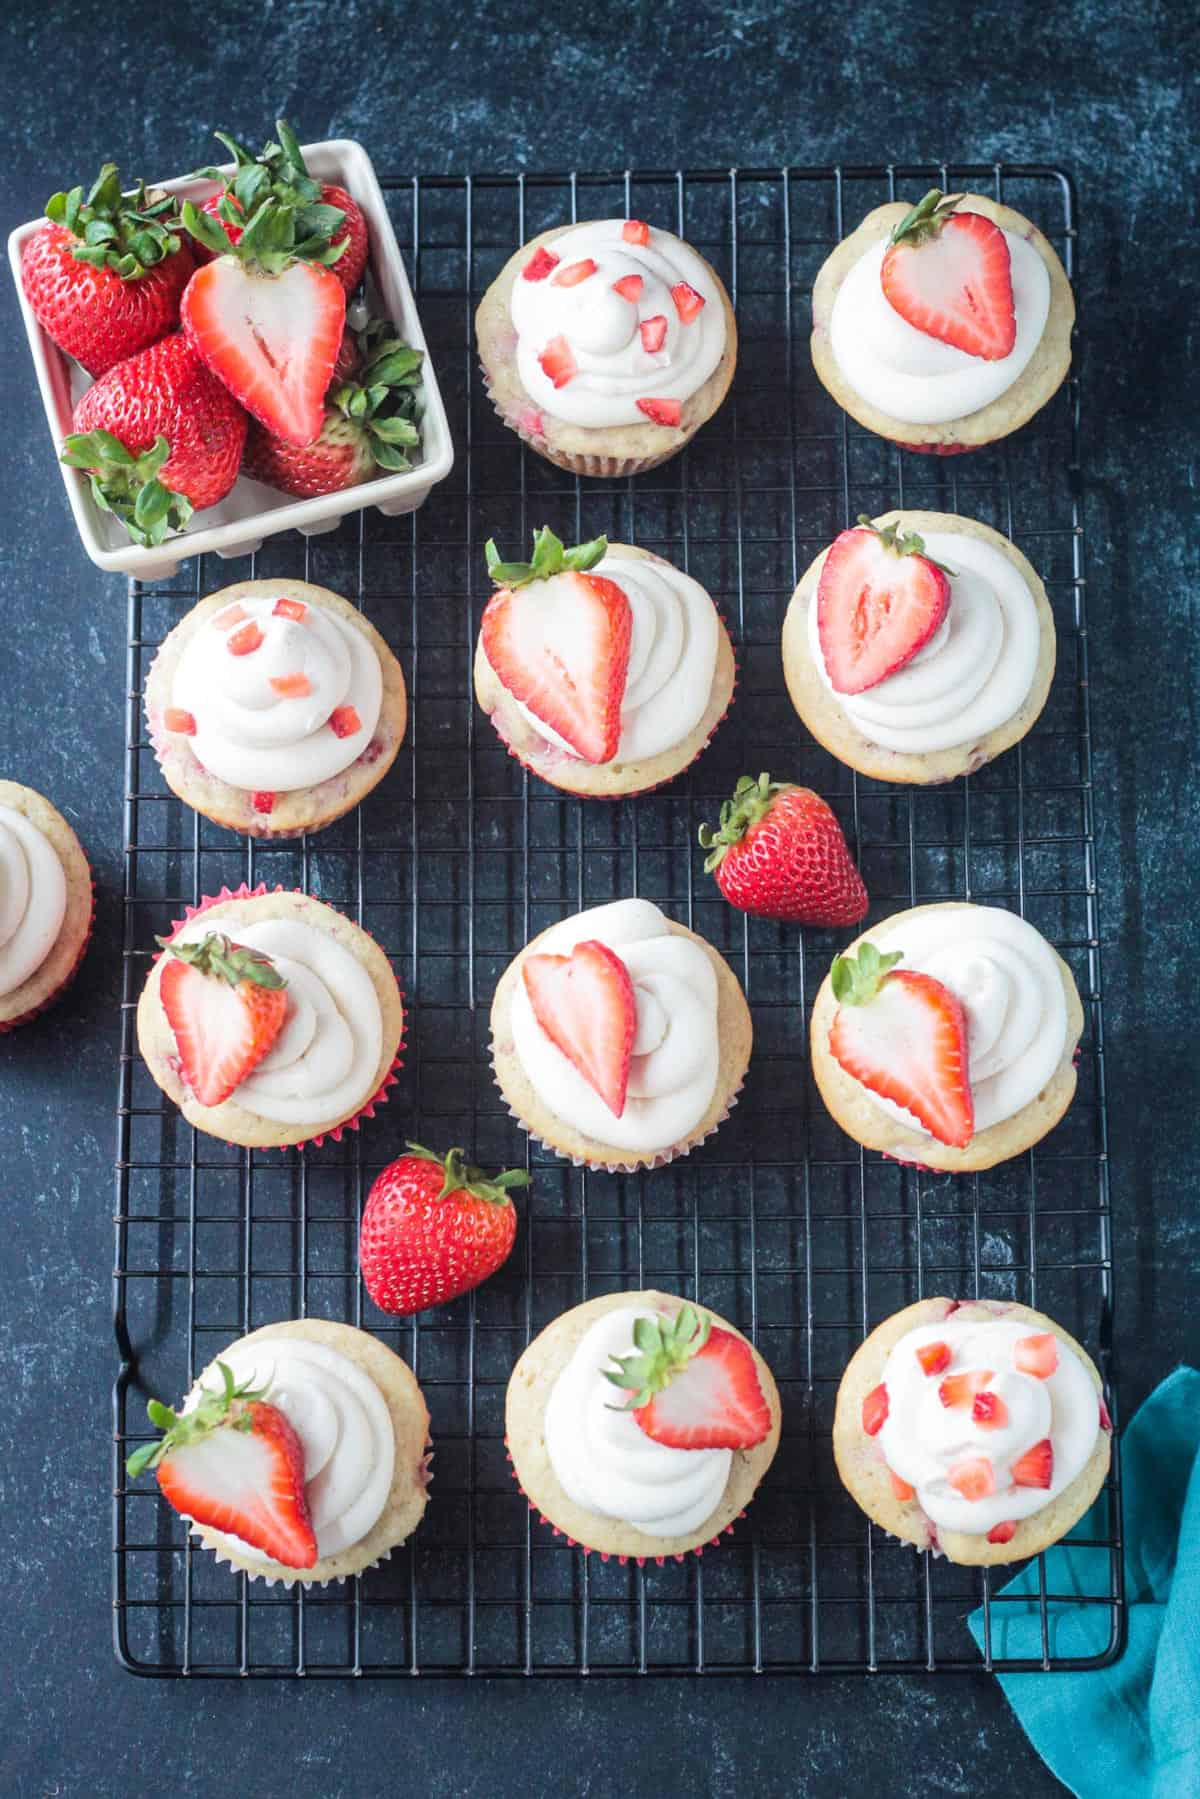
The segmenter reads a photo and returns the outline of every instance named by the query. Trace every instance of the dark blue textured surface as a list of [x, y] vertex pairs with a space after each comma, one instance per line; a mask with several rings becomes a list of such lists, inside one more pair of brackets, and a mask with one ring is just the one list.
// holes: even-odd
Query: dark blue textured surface
[[[1125, 1411], [1180, 1357], [1195, 1357], [1193, 1160], [1196, 1144], [1190, 922], [1196, 911], [1195, 393], [1186, 392], [1197, 269], [1191, 228], [1196, 161], [1188, 97], [1196, 46], [1179, 40], [1183, 8], [979, 4], [973, 10], [870, 3], [816, 17], [801, 7], [663, 3], [628, 13], [566, 5], [480, 5], [473, 14], [361, 4], [268, 4], [256, 15], [219, 0], [180, 19], [62, 6], [51, 37], [44, 7], [11, 8], [0, 29], [8, 223], [35, 215], [48, 192], [115, 153], [129, 173], [168, 174], [202, 159], [208, 126], [227, 123], [253, 139], [283, 109], [311, 136], [358, 136], [383, 170], [929, 158], [1055, 160], [1076, 170], [1085, 222], [1078, 291], [1087, 380], [1089, 563], [1115, 1207], [1119, 1249], [1118, 1370]], [[0, 1149], [6, 1222], [0, 1350], [6, 1397], [0, 1479], [0, 1791], [121, 1795], [163, 1784], [205, 1795], [644, 1791], [749, 1789], [764, 1794], [1055, 1792], [987, 1678], [586, 1687], [194, 1688], [131, 1682], [110, 1661], [107, 1490], [112, 1128], [117, 982], [124, 591], [82, 557], [61, 491], [7, 285], [0, 381], [6, 427], [0, 555], [0, 769], [49, 793], [75, 823], [92, 858], [100, 899], [95, 946], [72, 999], [55, 1014], [0, 1043]]]

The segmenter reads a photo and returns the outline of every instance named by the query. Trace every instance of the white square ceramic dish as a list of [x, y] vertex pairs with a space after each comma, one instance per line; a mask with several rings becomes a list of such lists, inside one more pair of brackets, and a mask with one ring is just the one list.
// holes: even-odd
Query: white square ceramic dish
[[[344, 515], [373, 505], [389, 516], [415, 511], [452, 468], [454, 454], [445, 411], [402, 258], [370, 157], [356, 141], [341, 139], [303, 145], [304, 158], [313, 177], [345, 186], [364, 212], [371, 236], [366, 291], [372, 312], [390, 319], [407, 343], [426, 352], [423, 374], [422, 461], [411, 471], [386, 474], [348, 490], [312, 499], [295, 499], [242, 476], [222, 502], [195, 515], [187, 530], [151, 550], [132, 544], [117, 521], [94, 506], [84, 472], [59, 464], [82, 544], [92, 561], [105, 570], [154, 581], [174, 574], [183, 559], [210, 551], [224, 557], [245, 555], [260, 547], [265, 537], [294, 528], [309, 536], [334, 529]], [[38, 218], [15, 228], [8, 238], [9, 256], [56, 457], [62, 441], [70, 430], [72, 409], [91, 379], [45, 336], [25, 298], [19, 276], [22, 245], [44, 222]], [[211, 183], [175, 179], [153, 184], [195, 199], [211, 190]]]

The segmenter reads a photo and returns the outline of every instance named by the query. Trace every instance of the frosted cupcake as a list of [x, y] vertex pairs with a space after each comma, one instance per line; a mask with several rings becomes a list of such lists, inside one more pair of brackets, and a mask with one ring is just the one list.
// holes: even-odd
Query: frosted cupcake
[[1075, 1056], [1084, 1018], [1071, 970], [1033, 926], [1005, 909], [948, 901], [901, 912], [873, 927], [837, 959], [817, 994], [811, 1021], [811, 1060], [820, 1094], [834, 1119], [859, 1143], [904, 1163], [954, 1172], [985, 1169], [1024, 1152], [1044, 1137], [1064, 1114], [1076, 1090]]
[[675, 455], [722, 403], [732, 379], [736, 358], [736, 328], [732, 306], [718, 275], [698, 253], [675, 235], [637, 220], [592, 221], [544, 232], [517, 251], [485, 294], [475, 315], [478, 352], [488, 393], [501, 419], [546, 460], [575, 474], [616, 477], [648, 470]]
[[736, 675], [733, 647], [710, 597], [700, 584], [661, 558], [633, 546], [610, 544], [604, 536], [568, 551], [547, 526], [536, 534], [530, 563], [502, 563], [492, 542], [487, 545], [489, 573], [499, 586], [484, 612], [475, 661], [475, 696], [514, 757], [550, 784], [576, 794], [609, 797], [642, 792], [672, 779], [696, 758], [719, 724], [732, 698]]
[[712, 946], [643, 899], [627, 899], [581, 912], [541, 933], [508, 965], [496, 989], [491, 1016], [494, 1073], [512, 1115], [547, 1146], [578, 1164], [618, 1171], [659, 1166], [687, 1153], [716, 1129], [735, 1102], [748, 1066], [752, 1040], [751, 1014], [735, 974]]
[[1045, 1315], [1017, 1303], [929, 1298], [892, 1315], [867, 1338], [848, 1365], [839, 1390], [832, 1438], [838, 1471], [850, 1495], [875, 1522], [900, 1539], [967, 1565], [1004, 1563], [1035, 1555], [1060, 1539], [1091, 1507], [1109, 1470], [1112, 1432], [1099, 1374], [1081, 1345]]
[[818, 377], [840, 406], [862, 425], [906, 448], [940, 455], [975, 449], [1017, 430], [1052, 398], [1068, 372], [1075, 312], [1072, 292], [1059, 259], [1042, 233], [1024, 216], [979, 194], [944, 197], [936, 188], [914, 207], [899, 201], [879, 207], [830, 255], [814, 283], [812, 355]]
[[22, 1024], [54, 1003], [73, 977], [81, 961], [90, 936], [93, 914], [93, 890], [89, 866], [75, 832], [59, 812], [37, 791], [10, 781], [0, 781], [0, 1033]]
[[164, 1435], [136, 1451], [126, 1463], [131, 1480], [153, 1470], [166, 1501], [191, 1524], [194, 1535], [222, 1562], [270, 1585], [325, 1585], [377, 1565], [410, 1536], [425, 1511], [429, 1478], [429, 1414], [420, 1389], [407, 1364], [375, 1338], [347, 1324], [305, 1318], [268, 1325], [231, 1344], [203, 1371], [177, 1413], [153, 1400], [149, 1418]]
[[840, 761], [864, 774], [889, 782], [932, 784], [973, 772], [1028, 734], [1045, 704], [1055, 669], [1057, 635], [1043, 583], [1016, 545], [987, 525], [955, 515], [921, 511], [893, 511], [844, 533], [812, 562], [797, 587], [785, 618], [782, 642], [785, 677], [793, 705], [812, 735]]
[[526, 1349], [510, 1377], [506, 1405], [506, 1439], [515, 1475], [530, 1505], [574, 1544], [620, 1560], [677, 1557], [715, 1543], [744, 1511], [775, 1456], [782, 1424], [779, 1396], [769, 1368], [752, 1344], [718, 1314], [671, 1296], [651, 1291], [602, 1295], [559, 1316]]
[[358, 804], [379, 783], [395, 759], [406, 728], [406, 692], [401, 667], [380, 635], [355, 607], [328, 589], [297, 580], [239, 582], [208, 597], [191, 610], [164, 640], [147, 676], [145, 700], [150, 738], [169, 786], [190, 807], [229, 829], [260, 838], [286, 838], [322, 828]]
[[304, 894], [261, 888], [206, 900], [172, 930], [138, 1000], [138, 1046], [152, 1077], [194, 1127], [232, 1143], [268, 1149], [324, 1139], [370, 1115], [391, 1086], [404, 1028], [403, 1002], [388, 957], [366, 932], [327, 905]]

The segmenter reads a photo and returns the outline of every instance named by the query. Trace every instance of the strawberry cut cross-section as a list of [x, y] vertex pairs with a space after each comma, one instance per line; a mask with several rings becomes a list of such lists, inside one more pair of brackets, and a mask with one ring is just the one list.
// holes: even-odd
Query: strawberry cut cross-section
[[631, 978], [624, 962], [603, 943], [590, 940], [576, 945], [569, 956], [541, 953], [525, 958], [521, 978], [538, 1026], [618, 1119], [625, 1109], [632, 1052], [637, 1025], [637, 1009]]
[[585, 761], [595, 765], [611, 762], [618, 752], [632, 633], [632, 610], [626, 592], [608, 577], [566, 569], [550, 578], [496, 591], [485, 610], [481, 628], [484, 653], [505, 688]]

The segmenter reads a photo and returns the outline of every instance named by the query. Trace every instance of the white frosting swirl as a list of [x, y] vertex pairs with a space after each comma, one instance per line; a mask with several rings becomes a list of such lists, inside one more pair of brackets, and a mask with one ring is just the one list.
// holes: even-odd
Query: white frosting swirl
[[831, 348], [844, 379], [864, 401], [893, 418], [911, 424], [936, 424], [967, 417], [1004, 394], [1024, 371], [1041, 340], [1050, 310], [1050, 278], [1042, 258], [1027, 239], [1005, 231], [1010, 254], [1016, 334], [1012, 351], [996, 361], [979, 358], [916, 329], [891, 306], [882, 289], [881, 270], [888, 244], [886, 239], [869, 247], [850, 270], [835, 297], [830, 324]]
[[[1067, 1004], [1056, 954], [1034, 927], [1007, 909], [971, 905], [932, 908], [873, 928], [868, 937], [882, 953], [903, 951], [902, 967], [931, 975], [957, 996], [966, 1014], [969, 1073], [976, 1134], [1012, 1116], [1037, 1097], [1057, 1069], [1067, 1045]], [[930, 1135], [910, 1112], [864, 1087], [870, 1100], [910, 1130]]]
[[[381, 1516], [391, 1490], [395, 1457], [395, 1437], [387, 1402], [373, 1380], [349, 1358], [329, 1346], [301, 1338], [277, 1337], [251, 1344], [237, 1343], [220, 1357], [240, 1384], [250, 1379], [254, 1388], [266, 1388], [265, 1400], [280, 1411], [294, 1428], [303, 1448], [305, 1489], [319, 1560], [333, 1556], [363, 1540]], [[212, 1532], [212, 1536], [246, 1558], [268, 1563], [273, 1559], [230, 1533]], [[185, 1412], [198, 1402], [198, 1388], [188, 1397]], [[219, 1392], [219, 1384], [210, 1378], [209, 1388]]]
[[234, 942], [266, 953], [286, 980], [287, 1008], [281, 1032], [269, 1052], [233, 1093], [236, 1103], [257, 1115], [282, 1124], [315, 1124], [343, 1116], [371, 1099], [382, 1053], [383, 1029], [379, 999], [368, 972], [343, 945], [325, 931], [295, 918], [268, 918], [245, 924], [201, 914], [178, 932], [174, 941], [200, 939], [213, 929], [226, 931]]
[[[263, 644], [250, 654], [232, 654], [229, 640], [241, 626], [218, 628], [229, 607], [207, 619], [186, 643], [175, 671], [170, 704], [193, 714], [197, 731], [188, 740], [197, 759], [214, 777], [246, 791], [288, 792], [317, 785], [347, 769], [364, 751], [378, 722], [382, 699], [382, 676], [378, 656], [368, 639], [334, 612], [307, 602], [302, 620], [274, 614], [275, 596], [250, 596], [233, 600], [263, 632]], [[356, 711], [361, 728], [343, 737], [328, 722], [336, 708], [349, 705]], [[279, 694], [270, 681], [296, 674], [306, 676], [310, 691], [296, 698]]]
[[[645, 246], [625, 241], [622, 220], [614, 219], [580, 224], [545, 244], [546, 251], [559, 259], [558, 266], [542, 280], [528, 280], [520, 270], [513, 282], [510, 309], [517, 336], [517, 368], [525, 390], [552, 416], [590, 428], [648, 423], [647, 415], [635, 404], [639, 398], [672, 398], [682, 402], [696, 392], [717, 367], [725, 347], [726, 330], [722, 300], [704, 260], [685, 243], [652, 227]], [[538, 361], [548, 343], [562, 335], [568, 342], [578, 371], [557, 389]], [[687, 324], [682, 322], [671, 289], [685, 281], [706, 303]], [[568, 287], [554, 279], [562, 270], [588, 258], [596, 262], [596, 272]], [[665, 320], [665, 337], [657, 351], [646, 350], [640, 324], [655, 319]], [[615, 290], [614, 283], [632, 275], [641, 278], [641, 291], [633, 302]]]
[[[626, 684], [621, 707], [621, 733], [615, 761], [626, 762], [653, 757], [682, 743], [700, 724], [710, 700], [719, 647], [719, 621], [712, 600], [698, 582], [669, 564], [625, 556], [608, 553], [589, 573], [604, 576], [619, 585], [630, 601], [632, 633]], [[515, 703], [531, 728], [575, 759], [578, 755], [562, 737], [520, 702]], [[570, 613], [565, 610], [555, 618], [556, 633], [570, 632]]]
[[[877, 1437], [890, 1470], [916, 1489], [917, 1501], [936, 1527], [983, 1535], [1000, 1522], [1028, 1518], [1052, 1502], [1081, 1472], [1092, 1455], [1100, 1425], [1098, 1396], [1087, 1371], [1073, 1350], [1057, 1336], [1058, 1364], [1046, 1379], [1019, 1372], [1013, 1361], [1014, 1345], [1023, 1338], [1043, 1334], [1037, 1324], [1004, 1318], [963, 1322], [952, 1316], [942, 1322], [918, 1327], [904, 1336], [889, 1355], [881, 1378], [888, 1394], [888, 1414]], [[971, 1403], [947, 1408], [938, 1396], [945, 1375], [988, 1370], [987, 1391], [997, 1394], [1009, 1414], [1006, 1424], [991, 1429], [973, 1420]], [[996, 1492], [976, 1500], [966, 1499], [947, 1479], [955, 1464], [982, 1456], [991, 1460]], [[1011, 1465], [1046, 1437], [1052, 1445], [1051, 1484], [1046, 1488], [1012, 1485]], [[916, 1356], [918, 1346], [945, 1341], [953, 1354], [948, 1369], [927, 1376]]]
[[0, 997], [10, 995], [31, 978], [46, 959], [59, 936], [66, 912], [67, 890], [65, 871], [55, 848], [36, 825], [15, 809], [0, 805]]
[[602, 1374], [614, 1358], [634, 1353], [633, 1329], [638, 1318], [654, 1318], [652, 1309], [628, 1306], [604, 1314], [586, 1332], [549, 1393], [544, 1424], [546, 1451], [560, 1485], [574, 1503], [592, 1512], [620, 1520], [649, 1535], [665, 1538], [691, 1534], [715, 1511], [727, 1484], [732, 1457], [730, 1449], [681, 1449], [657, 1443], [644, 1434], [629, 1411], [622, 1410], [623, 1396]]
[[908, 754], [925, 754], [975, 741], [1007, 722], [1020, 708], [1031, 690], [1040, 654], [1040, 623], [1036, 601], [1021, 571], [993, 543], [953, 531], [923, 534], [928, 556], [953, 570], [947, 614], [935, 634], [904, 667], [861, 694], [847, 695], [834, 692], [821, 648], [818, 625], [818, 590], [815, 586], [809, 604], [808, 637], [810, 652], [825, 688], [865, 739], [884, 748]]
[[568, 955], [578, 942], [598, 939], [621, 958], [631, 977], [638, 1016], [625, 1110], [619, 1119], [538, 1025], [522, 979], [514, 984], [511, 1022], [517, 1057], [542, 1102], [575, 1130], [602, 1143], [641, 1153], [663, 1150], [686, 1138], [705, 1117], [716, 1089], [719, 1065], [717, 980], [706, 950], [690, 939], [671, 933], [660, 909], [644, 899], [627, 899], [584, 911], [552, 928], [538, 946], [538, 953]]

